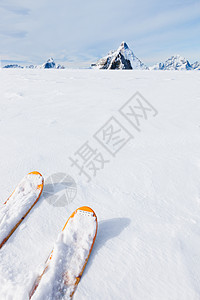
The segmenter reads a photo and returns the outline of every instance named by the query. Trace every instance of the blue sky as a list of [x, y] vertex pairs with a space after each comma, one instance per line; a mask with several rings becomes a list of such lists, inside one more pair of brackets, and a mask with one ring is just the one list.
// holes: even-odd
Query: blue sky
[[45, 62], [51, 55], [58, 63], [62, 62], [69, 67], [86, 67], [99, 58], [107, 54], [108, 51], [117, 48], [123, 40], [127, 42], [129, 46], [133, 51], [135, 55], [148, 65], [165, 60], [173, 54], [179, 54], [186, 57], [192, 62], [200, 59], [200, 1], [188, 0], [170, 0], [166, 1], [158, 0], [103, 0], [99, 1], [91, 0], [56, 0], [42, 0], [38, 1], [28, 0], [0, 0], [0, 57], [3, 63], [8, 62], [15, 62], [39, 64]]

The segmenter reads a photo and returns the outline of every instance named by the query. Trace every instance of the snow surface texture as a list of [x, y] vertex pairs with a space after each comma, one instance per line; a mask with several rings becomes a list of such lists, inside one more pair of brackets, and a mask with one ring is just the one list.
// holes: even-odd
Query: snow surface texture
[[91, 249], [96, 231], [96, 221], [93, 213], [85, 212], [78, 210], [74, 217], [70, 219], [64, 230], [60, 234], [54, 248], [52, 257], [47, 270], [43, 276], [35, 293], [31, 299], [34, 300], [38, 300], [71, 299], [70, 296], [74, 290], [76, 279], [81, 272]]
[[1, 204], [0, 209], [0, 245], [6, 237], [7, 237], [14, 227], [27, 212], [31, 207], [37, 199], [41, 190], [37, 187], [42, 184], [42, 176], [34, 174], [29, 174], [24, 177], [6, 203], [7, 204]]
[[126, 69], [148, 69], [148, 67], [143, 64], [133, 53], [125, 42], [122, 42], [119, 48], [115, 51], [110, 51], [107, 56], [104, 57], [97, 61], [97, 63], [92, 65], [94, 68], [103, 69], [121, 69], [119, 70]]
[[[75, 300], [200, 300], [200, 294], [200, 126], [200, 72], [158, 71], [154, 72], [138, 71], [125, 72], [120, 70], [111, 72], [90, 70], [33, 70], [1, 69], [0, 74], [0, 153], [1, 157], [0, 180], [0, 203], [4, 202], [24, 175], [33, 170], [39, 170], [46, 179], [57, 171], [72, 175], [78, 187], [76, 199], [68, 205], [59, 208], [49, 204], [48, 200], [43, 195], [0, 252], [0, 300], [27, 300], [35, 279], [43, 270], [46, 261], [62, 228], [73, 211], [83, 205], [91, 206], [98, 215], [99, 224], [97, 236], [90, 258], [74, 296]], [[92, 137], [113, 115], [134, 135], [133, 139], [113, 157]], [[88, 184], [76, 167], [72, 167], [68, 157], [72, 155], [87, 141], [110, 161]], [[156, 118], [140, 119], [142, 125], [141, 132], [137, 132], [129, 122], [119, 114], [118, 110], [138, 90], [158, 111]]]

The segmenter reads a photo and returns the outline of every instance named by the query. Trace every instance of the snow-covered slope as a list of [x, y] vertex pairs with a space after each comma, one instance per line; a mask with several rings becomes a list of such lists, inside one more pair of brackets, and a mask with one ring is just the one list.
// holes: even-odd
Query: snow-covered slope
[[43, 64], [42, 67], [43, 68], [45, 69], [56, 68], [56, 65], [53, 58], [49, 58], [46, 63]]
[[24, 67], [17, 64], [12, 64], [4, 66], [3, 68], [18, 68], [35, 69], [65, 69], [65, 67], [59, 64], [56, 64], [53, 58], [49, 58], [44, 64], [40, 65], [28, 65]]
[[191, 70], [192, 68], [192, 67], [188, 60], [187, 60], [179, 55], [175, 55], [168, 59], [163, 63], [158, 63], [149, 69], [154, 70]]
[[[0, 74], [0, 155], [1, 159], [0, 178], [0, 206], [6, 200], [20, 180], [30, 171], [39, 170], [45, 178], [45, 189], [53, 190], [51, 174], [63, 173], [70, 174], [77, 183], [77, 197], [72, 201], [62, 203], [67, 206], [52, 205], [48, 194], [44, 193], [35, 207], [0, 251], [0, 300], [26, 300], [36, 278], [44, 269], [45, 262], [49, 255], [57, 238], [68, 218], [75, 209], [84, 205], [92, 207], [97, 214], [99, 225], [96, 241], [86, 268], [74, 296], [74, 300], [196, 300], [200, 299], [200, 142], [199, 114], [200, 108], [200, 72], [167, 72], [125, 71], [102, 72], [91, 70], [56, 70], [49, 72], [39, 69], [1, 69]], [[91, 175], [91, 181], [87, 183], [87, 178], [68, 157], [78, 158], [78, 164], [84, 162], [78, 153], [87, 140], [96, 155], [101, 153], [106, 161], [104, 166], [99, 162], [96, 176]], [[105, 136], [99, 134], [110, 119], [110, 130], [114, 129], [117, 138], [120, 132], [113, 125], [120, 126], [125, 138], [132, 136], [128, 141], [121, 139], [124, 146], [113, 156], [97, 138]], [[131, 122], [120, 113], [130, 106], [130, 102], [137, 98], [141, 101], [136, 106], [138, 117]], [[148, 102], [138, 95], [126, 103], [138, 90]], [[87, 167], [85, 162], [84, 169], [92, 174], [92, 165]], [[59, 196], [64, 190], [57, 188], [54, 193]], [[141, 125], [140, 131], [136, 130], [136, 119]], [[157, 110], [152, 114], [149, 103]], [[119, 140], [114, 139], [114, 145], [119, 146]], [[142, 103], [145, 107], [144, 111], [140, 108]]]
[[56, 64], [53, 58], [49, 58], [46, 63], [45, 63], [41, 66], [38, 68], [47, 69], [64, 69], [65, 67], [59, 64]]
[[197, 61], [195, 62], [191, 65], [194, 70], [200, 70], [200, 62]]
[[6, 65], [2, 68], [10, 69], [8, 68], [21, 68], [19, 69], [23, 68], [23, 67], [17, 64], [8, 64], [10, 65]]
[[125, 42], [122, 42], [119, 48], [115, 51], [110, 51], [107, 56], [104, 57], [97, 61], [97, 63], [92, 65], [92, 67], [100, 69], [121, 69], [119, 70], [126, 69], [148, 69], [148, 67], [143, 64], [133, 53], [132, 51]]

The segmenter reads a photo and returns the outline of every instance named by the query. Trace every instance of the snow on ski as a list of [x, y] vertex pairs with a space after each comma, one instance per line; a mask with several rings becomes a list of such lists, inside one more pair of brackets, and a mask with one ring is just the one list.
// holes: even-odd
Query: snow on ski
[[43, 272], [36, 281], [30, 294], [30, 300], [41, 300], [43, 299], [48, 300], [63, 299], [67, 300], [71, 299], [80, 280], [83, 272], [88, 260], [94, 244], [97, 232], [97, 219], [96, 215], [92, 209], [88, 207], [81, 207], [74, 212], [67, 221], [54, 246], [54, 248], [47, 261]]
[[27, 215], [38, 200], [42, 192], [43, 188], [44, 180], [42, 176], [39, 172], [35, 171], [26, 175], [18, 185], [12, 194], [4, 204], [0, 208], [0, 249], [5, 243], [20, 224]]

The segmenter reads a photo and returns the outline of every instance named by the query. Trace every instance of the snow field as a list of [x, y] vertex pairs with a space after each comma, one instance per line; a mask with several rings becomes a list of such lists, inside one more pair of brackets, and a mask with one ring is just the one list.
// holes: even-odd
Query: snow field
[[[91, 206], [98, 216], [99, 226], [95, 244], [82, 278], [74, 295], [74, 300], [120, 300], [124, 299], [145, 300], [199, 300], [200, 294], [200, 203], [199, 199], [200, 191], [200, 124], [199, 120], [200, 104], [200, 72], [103, 71], [85, 70], [1, 70], [0, 105], [0, 140], [1, 144], [0, 203], [4, 203], [23, 176], [33, 170], [37, 170], [46, 178], [57, 171], [69, 174], [75, 179], [78, 188], [77, 197], [70, 204], [63, 207], [51, 206], [43, 196], [20, 226], [0, 251], [0, 300], [23, 300], [27, 299], [35, 279], [44, 269], [45, 263], [62, 228], [73, 211], [83, 205]], [[93, 138], [94, 134], [112, 115], [135, 137], [113, 157]], [[71, 167], [69, 158], [87, 141], [110, 161], [88, 184], [75, 166]], [[137, 90], [158, 110], [158, 116], [142, 120], [141, 132], [137, 132], [128, 121], [119, 114], [118, 110]]]

